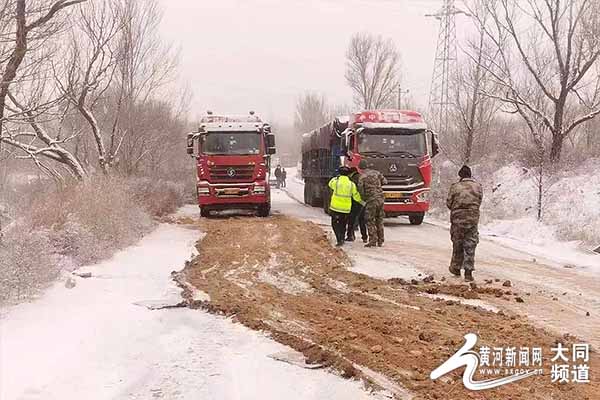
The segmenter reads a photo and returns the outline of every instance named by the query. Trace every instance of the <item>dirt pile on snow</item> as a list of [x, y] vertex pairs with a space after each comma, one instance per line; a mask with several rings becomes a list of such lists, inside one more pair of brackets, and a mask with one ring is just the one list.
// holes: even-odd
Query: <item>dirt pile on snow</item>
[[[417, 399], [549, 399], [593, 399], [600, 388], [600, 382], [592, 375], [593, 383], [586, 385], [555, 385], [550, 383], [549, 367], [542, 376], [529, 378], [526, 384], [515, 384], [483, 393], [469, 392], [462, 384], [462, 371], [452, 373], [442, 380], [430, 381], [429, 374], [459, 349], [466, 333], [478, 333], [481, 346], [543, 346], [546, 366], [550, 365], [551, 349], [557, 341], [567, 344], [573, 341], [572, 337], [559, 338], [528, 323], [524, 318], [506, 313], [497, 313], [457, 301], [448, 301], [423, 295], [430, 293], [447, 293], [463, 298], [494, 298], [498, 295], [507, 296], [507, 288], [448, 285], [431, 279], [415, 282], [384, 281], [349, 271], [350, 261], [345, 253], [331, 246], [325, 234], [317, 225], [282, 216], [276, 216], [268, 219], [238, 218], [203, 221], [203, 228], [207, 234], [198, 246], [199, 254], [185, 269], [183, 278], [210, 296], [210, 303], [195, 304], [233, 317], [246, 326], [270, 332], [275, 339], [304, 353], [310, 363], [322, 364], [338, 370], [346, 377], [359, 377], [381, 388], [383, 379], [393, 386], [392, 391], [402, 396], [402, 388], [408, 389]], [[599, 365], [595, 354], [590, 365]]]

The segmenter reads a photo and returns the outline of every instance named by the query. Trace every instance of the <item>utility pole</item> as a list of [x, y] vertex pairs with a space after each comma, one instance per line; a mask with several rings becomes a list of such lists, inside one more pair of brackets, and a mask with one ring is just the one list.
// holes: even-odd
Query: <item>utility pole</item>
[[456, 15], [463, 14], [468, 16], [469, 14], [455, 7], [455, 0], [443, 0], [444, 4], [440, 10], [433, 14], [426, 14], [426, 17], [433, 17], [440, 21], [440, 26], [435, 60], [429, 102], [429, 108], [430, 118], [433, 124], [434, 129], [443, 133], [447, 132], [449, 128], [449, 115], [451, 107], [454, 103], [450, 91], [450, 80], [454, 76], [457, 56], [456, 33]]
[[403, 91], [400, 85], [399, 84], [398, 91], [398, 109], [402, 109], [402, 95], [410, 93], [410, 90], [408, 89]]

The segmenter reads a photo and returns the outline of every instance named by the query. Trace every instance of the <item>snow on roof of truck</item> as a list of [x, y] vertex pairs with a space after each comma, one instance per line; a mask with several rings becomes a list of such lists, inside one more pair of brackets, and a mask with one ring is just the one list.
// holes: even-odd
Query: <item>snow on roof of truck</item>
[[211, 112], [208, 112], [208, 115], [204, 116], [200, 119], [200, 131], [208, 132], [223, 131], [254, 131], [260, 129], [268, 124], [252, 111], [247, 115], [215, 115]]
[[374, 123], [368, 122], [364, 122], [366, 123], [361, 123], [361, 127], [368, 129], [396, 129], [419, 130], [425, 130], [428, 128], [426, 123], [380, 123], [376, 122]]
[[208, 115], [201, 118], [200, 122], [203, 123], [228, 122], [262, 122], [262, 120], [259, 116], [253, 115]]
[[393, 124], [394, 126], [401, 125], [408, 127], [416, 128], [411, 126], [420, 126], [424, 125], [426, 126], [423, 118], [421, 114], [415, 111], [407, 110], [369, 110], [353, 114], [351, 117], [351, 122], [363, 125], [366, 124], [375, 124], [388, 125]]
[[215, 123], [208, 123], [200, 125], [200, 131], [203, 132], [251, 132], [258, 131], [266, 125], [263, 123], [250, 122], [240, 123], [224, 123], [219, 122]]

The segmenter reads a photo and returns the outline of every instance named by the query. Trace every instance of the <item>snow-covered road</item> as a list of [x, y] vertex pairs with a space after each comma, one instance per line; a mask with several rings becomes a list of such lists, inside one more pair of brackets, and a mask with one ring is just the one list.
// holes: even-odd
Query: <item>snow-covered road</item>
[[[359, 382], [345, 380], [322, 370], [309, 370], [274, 360], [269, 355], [290, 350], [261, 334], [222, 318], [199, 311], [182, 308], [151, 310], [146, 305], [175, 304], [180, 301], [180, 291], [170, 280], [171, 271], [180, 270], [193, 253], [195, 243], [201, 235], [199, 231], [164, 223], [137, 245], [119, 253], [108, 261], [83, 269], [94, 276], [88, 279], [76, 278], [77, 285], [71, 289], [66, 288], [63, 281], [56, 284], [35, 301], [0, 311], [0, 400], [137, 399], [163, 398], [168, 399], [372, 399]], [[583, 266], [566, 270], [550, 258], [533, 261], [531, 255], [484, 240], [478, 251], [477, 280], [498, 278], [512, 280], [516, 290], [532, 292], [524, 304], [499, 300], [490, 306], [527, 314], [538, 323], [562, 332], [573, 332], [597, 345], [597, 327], [600, 322], [600, 285], [596, 269]], [[428, 224], [418, 227], [410, 226], [400, 219], [387, 221], [387, 246], [376, 251], [364, 249], [361, 243], [350, 244], [345, 248], [354, 261], [355, 271], [383, 279], [398, 277], [409, 278], [421, 274], [445, 275], [450, 251], [448, 232], [444, 227]], [[298, 203], [302, 185], [289, 179], [288, 195], [276, 189], [273, 194], [273, 211], [315, 222], [329, 232], [329, 219], [319, 210]], [[179, 216], [198, 215], [196, 206], [180, 211]], [[548, 301], [550, 296], [559, 297], [558, 301]]]
[[137, 399], [203, 399], [372, 399], [359, 382], [346, 380], [321, 370], [309, 370], [274, 360], [268, 355], [289, 350], [261, 334], [247, 329], [226, 319], [195, 310], [180, 308], [149, 310], [144, 304], [175, 304], [181, 300], [179, 290], [171, 283], [170, 272], [181, 269], [192, 253], [194, 244], [201, 234], [197, 231], [164, 223], [136, 246], [122, 251], [106, 262], [83, 269], [94, 274], [90, 279], [77, 278], [77, 286], [68, 290], [62, 281], [51, 288], [38, 300], [2, 311], [0, 323], [0, 400]]

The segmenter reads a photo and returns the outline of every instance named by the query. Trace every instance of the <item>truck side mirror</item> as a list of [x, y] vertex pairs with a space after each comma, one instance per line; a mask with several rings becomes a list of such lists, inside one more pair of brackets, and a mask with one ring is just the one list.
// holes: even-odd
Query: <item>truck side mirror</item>
[[440, 153], [439, 136], [437, 133], [431, 131], [432, 154], [432, 157], [434, 157]]
[[345, 155], [347, 155], [348, 151], [348, 137], [344, 135], [345, 136], [342, 136], [340, 140], [341, 142], [342, 153]]
[[276, 154], [276, 150], [275, 135], [271, 133], [270, 133], [265, 136], [266, 152], [269, 156], [270, 155]]
[[187, 154], [192, 155], [194, 154], [194, 141], [193, 137], [194, 135], [193, 133], [189, 133], [187, 136]]
[[350, 129], [346, 129], [341, 135], [340, 138], [343, 155], [347, 156], [350, 148], [350, 143], [352, 132]]

